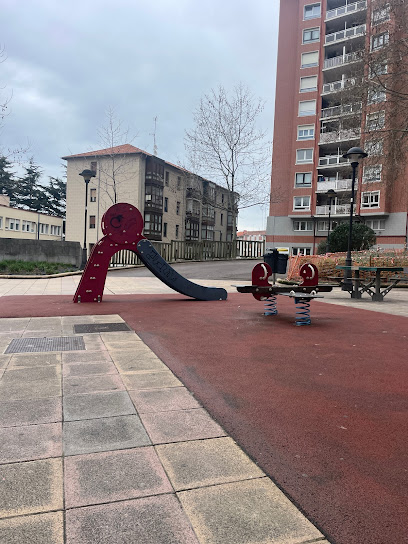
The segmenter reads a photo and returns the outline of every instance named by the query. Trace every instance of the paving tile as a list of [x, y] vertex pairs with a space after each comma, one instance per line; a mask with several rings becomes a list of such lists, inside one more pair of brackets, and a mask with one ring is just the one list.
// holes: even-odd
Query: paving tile
[[60, 328], [50, 328], [48, 329], [34, 330], [26, 331], [22, 334], [22, 338], [42, 338], [48, 337], [46, 338], [55, 337], [60, 337], [62, 334], [62, 329]]
[[3, 378], [3, 382], [8, 383], [19, 383], [36, 380], [45, 380], [49, 381], [54, 380], [56, 384], [60, 382], [61, 372], [60, 366], [36, 366], [29, 368], [10, 368], [5, 371]]
[[84, 341], [85, 345], [85, 349], [88, 351], [96, 351], [94, 350], [102, 351], [106, 351], [106, 349], [105, 345], [99, 335], [100, 334], [84, 334], [86, 335], [81, 335]]
[[142, 446], [151, 445], [151, 442], [137, 415], [131, 415], [129, 416], [123, 416], [79, 421], [65, 422], [63, 427], [64, 437], [64, 451], [65, 455], [73, 455], [113, 450], [126, 449]]
[[112, 362], [105, 361], [98, 363], [74, 363], [64, 364], [63, 373], [64, 377], [76, 377], [97, 375], [116, 374], [118, 373], [117, 369]]
[[63, 519], [63, 512], [51, 513], [32, 515], [0, 520], [0, 542], [6, 544], [63, 544], [64, 540]]
[[1, 354], [0, 357], [0, 369], [4, 369], [9, 364], [11, 357], [11, 355], [7, 355]]
[[35, 425], [15, 427], [0, 428], [0, 463], [7, 463], [40, 459], [62, 456], [62, 423], [50, 423], [48, 424]]
[[128, 341], [143, 343], [139, 336], [132, 330], [128, 331], [121, 331], [101, 332], [100, 335], [104, 342], [122, 342], [120, 341], [130, 342]]
[[46, 353], [35, 353], [15, 354], [11, 356], [10, 368], [19, 367], [54, 366], [61, 364], [61, 353]]
[[148, 389], [165, 388], [182, 386], [183, 385], [174, 375], [171, 371], [157, 371], [153, 372], [141, 372], [133, 374], [122, 374], [123, 383], [124, 383], [128, 390], [139, 390]]
[[3, 378], [0, 383], [0, 399], [4, 401], [22, 399], [56, 397], [61, 395], [61, 385], [59, 381], [53, 380], [40, 381], [40, 380], [18, 383], [20, 382], [6, 383], [5, 384]]
[[195, 440], [225, 436], [225, 432], [222, 429], [208, 414], [204, 409], [189, 410], [141, 414], [141, 419], [154, 444]]
[[0, 333], [7, 332], [24, 332], [31, 318], [8, 318], [6, 319], [0, 319]]
[[67, 544], [95, 544], [96, 542], [114, 544], [132, 543], [143, 544], [199, 544], [189, 523], [176, 498], [172, 495], [164, 495], [160, 496], [144, 498], [104, 505], [80, 508], [66, 511], [66, 526]]
[[116, 375], [88, 376], [65, 378], [64, 377], [63, 382], [64, 395], [74, 395], [97, 392], [110, 391], [119, 391], [125, 389], [121, 378], [118, 374]]
[[168, 367], [157, 357], [151, 352], [149, 354], [128, 352], [125, 351], [126, 357], [122, 357], [122, 360], [114, 360], [115, 365], [121, 373], [134, 373], [144, 371], [168, 371]]
[[185, 387], [174, 387], [170, 388], [166, 388], [135, 391], [130, 391], [129, 394], [139, 413], [156, 412], [200, 408], [199, 404]]
[[201, 544], [232, 544], [241, 543], [296, 544], [322, 537], [321, 533], [311, 524], [268, 478], [248, 481], [225, 484], [181, 492], [177, 494], [186, 512], [199, 539]]
[[27, 399], [0, 402], [0, 427], [8, 427], [20, 425], [28, 425], [57, 422], [62, 420], [62, 408], [61, 397], [55, 397], [53, 398]]
[[62, 481], [62, 459], [47, 459], [36, 461], [0, 465], [0, 518], [62, 509], [63, 505]]
[[97, 315], [91, 316], [92, 318], [92, 322], [95, 323], [109, 323], [124, 322], [123, 318], [120, 315], [116, 314], [111, 314], [109, 315]]
[[3, 354], [13, 339], [18, 338], [21, 336], [18, 334], [0, 334], [0, 353]]
[[157, 452], [176, 491], [236, 481], [263, 477], [265, 475], [244, 453], [231, 438], [220, 438], [169, 444], [155, 447]]
[[136, 414], [136, 411], [127, 391], [121, 391], [117, 392], [99, 393], [65, 396], [63, 401], [64, 411], [64, 421], [82, 420], [117, 416], [124, 415]]
[[142, 344], [141, 340], [136, 338], [132, 340], [104, 340], [104, 344], [107, 350], [112, 351], [120, 350], [123, 351], [132, 351]]
[[65, 499], [67, 508], [103, 503], [173, 492], [173, 489], [153, 448], [148, 447], [69, 457], [65, 458], [64, 476], [65, 480]]
[[80, 351], [68, 352], [62, 353], [62, 363], [98, 363], [104, 361], [112, 361], [107, 351], [97, 351]]
[[61, 317], [38, 317], [36, 318], [31, 318], [26, 328], [25, 332], [30, 331], [41, 331], [39, 330], [47, 331], [51, 329], [56, 329], [61, 328]]

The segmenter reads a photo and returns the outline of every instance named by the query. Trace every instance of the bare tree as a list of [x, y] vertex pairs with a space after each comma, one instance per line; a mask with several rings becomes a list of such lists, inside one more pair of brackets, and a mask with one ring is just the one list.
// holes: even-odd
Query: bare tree
[[238, 209], [256, 205], [269, 201], [270, 187], [270, 146], [266, 139], [266, 133], [258, 128], [257, 124], [264, 108], [264, 103], [260, 98], [255, 98], [246, 86], [239, 84], [229, 95], [222, 85], [202, 97], [199, 105], [193, 113], [194, 128], [190, 131], [186, 131], [185, 142], [189, 163], [193, 165], [193, 171], [227, 188], [229, 192], [228, 208], [232, 216], [233, 235], [235, 238]]

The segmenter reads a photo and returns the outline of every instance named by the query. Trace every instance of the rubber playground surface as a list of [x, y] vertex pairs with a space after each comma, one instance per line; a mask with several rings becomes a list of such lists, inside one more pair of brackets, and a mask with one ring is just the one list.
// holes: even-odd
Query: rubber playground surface
[[249, 295], [235, 293], [229, 295], [227, 301], [198, 302], [179, 295], [146, 295], [106, 296], [102, 304], [72, 304], [72, 296], [5, 296], [0, 299], [0, 317], [30, 317], [93, 314], [119, 314], [184, 383], [219, 423], [281, 488], [334, 544], [408, 544], [408, 394], [408, 318], [316, 301], [312, 302], [312, 327], [293, 326], [295, 308], [292, 300], [280, 297], [278, 316], [262, 316], [263, 306]]

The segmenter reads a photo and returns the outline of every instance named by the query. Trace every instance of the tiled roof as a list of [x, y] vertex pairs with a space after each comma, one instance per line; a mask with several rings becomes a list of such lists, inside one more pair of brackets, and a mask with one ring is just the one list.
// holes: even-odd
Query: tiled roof
[[142, 153], [149, 156], [153, 156], [151, 154], [132, 145], [128, 144], [123, 144], [125, 145], [121, 145], [113, 147], [84, 153], [71, 155], [62, 157], [62, 159], [78, 158], [83, 157], [91, 157], [107, 155], [118, 154], [133, 154]]

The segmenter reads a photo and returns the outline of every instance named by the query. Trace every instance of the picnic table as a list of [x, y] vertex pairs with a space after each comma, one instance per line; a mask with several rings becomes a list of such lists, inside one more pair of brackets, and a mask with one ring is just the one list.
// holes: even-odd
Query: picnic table
[[[386, 272], [400, 272], [404, 271], [404, 267], [386, 266], [355, 266], [337, 265], [335, 269], [342, 270], [347, 270], [351, 271], [352, 275], [351, 279], [353, 284], [353, 288], [350, 292], [352, 298], [360, 299], [365, 291], [371, 296], [372, 300], [382, 302], [386, 294], [390, 291], [401, 281], [402, 277], [393, 277], [391, 284], [382, 290], [381, 289], [381, 273]], [[360, 277], [360, 271], [370, 272], [371, 274], [367, 281]]]

